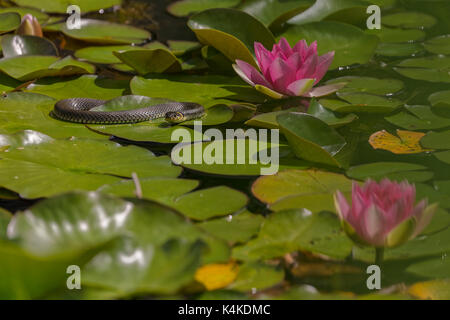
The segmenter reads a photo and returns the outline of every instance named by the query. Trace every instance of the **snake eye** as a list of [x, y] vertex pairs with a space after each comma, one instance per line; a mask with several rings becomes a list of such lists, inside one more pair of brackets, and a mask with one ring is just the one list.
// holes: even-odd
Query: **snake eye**
[[179, 112], [167, 112], [165, 116], [166, 121], [172, 123], [176, 123], [183, 122], [185, 119], [185, 117], [183, 113]]

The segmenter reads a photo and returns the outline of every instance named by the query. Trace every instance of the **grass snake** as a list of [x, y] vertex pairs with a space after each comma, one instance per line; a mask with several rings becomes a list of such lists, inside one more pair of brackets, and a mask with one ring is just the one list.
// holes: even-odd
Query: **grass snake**
[[109, 112], [103, 111], [91, 111], [91, 109], [103, 106], [109, 101], [85, 98], [73, 98], [61, 100], [56, 103], [52, 112], [52, 116], [64, 121], [87, 124], [119, 124], [136, 123], [155, 119], [162, 118], [171, 123], [179, 123], [193, 119], [199, 118], [204, 115], [205, 111], [203, 106], [195, 103], [185, 102], [172, 102], [159, 104], [137, 109], [113, 111]]

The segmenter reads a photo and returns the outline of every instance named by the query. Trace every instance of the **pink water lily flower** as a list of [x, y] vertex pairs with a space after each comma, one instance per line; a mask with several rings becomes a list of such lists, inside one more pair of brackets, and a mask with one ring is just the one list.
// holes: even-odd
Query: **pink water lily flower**
[[435, 204], [428, 206], [427, 200], [422, 200], [415, 206], [416, 191], [415, 193], [415, 186], [406, 182], [398, 183], [385, 179], [378, 183], [369, 179], [362, 188], [358, 183], [353, 183], [352, 194], [352, 204], [350, 206], [342, 193], [338, 191], [335, 195], [335, 205], [347, 233], [350, 237], [360, 243], [377, 247], [392, 247], [397, 246], [417, 236], [430, 222], [437, 206]]
[[279, 99], [288, 96], [318, 97], [327, 95], [337, 91], [345, 85], [345, 83], [341, 83], [319, 87], [314, 87], [325, 75], [333, 60], [334, 56], [334, 52], [329, 52], [321, 56], [318, 55], [317, 48], [317, 42], [315, 41], [308, 47], [306, 40], [301, 40], [292, 48], [285, 38], [281, 38], [278, 44], [274, 45], [272, 51], [267, 50], [261, 43], [257, 42], [254, 44], [257, 63], [260, 70], [258, 70], [250, 64], [241, 60], [236, 60], [236, 64], [233, 66], [238, 75], [245, 81], [263, 93], [273, 98]]
[[26, 14], [22, 19], [21, 25], [19, 27], [16, 31], [16, 34], [21, 35], [28, 35], [40, 37], [43, 37], [43, 34], [41, 26], [36, 18], [30, 14]]

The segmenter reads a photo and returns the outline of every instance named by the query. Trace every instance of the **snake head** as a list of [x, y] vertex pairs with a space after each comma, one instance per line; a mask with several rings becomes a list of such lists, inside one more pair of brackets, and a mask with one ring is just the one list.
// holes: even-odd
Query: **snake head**
[[181, 112], [167, 112], [165, 116], [165, 120], [170, 123], [174, 123], [175, 124], [183, 122], [186, 120], [185, 115]]

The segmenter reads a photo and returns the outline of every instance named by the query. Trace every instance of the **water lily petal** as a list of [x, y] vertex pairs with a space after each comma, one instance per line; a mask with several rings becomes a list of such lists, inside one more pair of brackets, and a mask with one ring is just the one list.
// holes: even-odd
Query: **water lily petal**
[[334, 51], [325, 54], [319, 57], [318, 64], [316, 70], [315, 76], [316, 80], [316, 84], [322, 79], [328, 70], [333, 61], [335, 53]]
[[294, 53], [289, 43], [286, 39], [287, 38], [282, 37], [279, 42], [279, 47], [282, 53], [287, 57], [291, 56]]
[[314, 56], [311, 56], [305, 61], [304, 62], [300, 69], [299, 68], [296, 74], [296, 78], [297, 80], [305, 78], [314, 78], [316, 73], [317, 65], [318, 61], [318, 57], [313, 55]]
[[306, 95], [308, 97], [322, 97], [333, 93], [344, 87], [347, 83], [335, 83], [337, 84], [332, 84], [319, 87], [316, 87], [309, 91]]
[[[236, 60], [236, 67], [232, 66], [238, 74], [239, 75], [248, 83], [253, 86], [257, 84], [263, 85], [272, 88], [271, 84], [264, 78], [260, 72], [251, 65], [244, 61], [240, 60]], [[244, 78], [241, 73], [241, 71], [246, 77]]]
[[290, 66], [284, 61], [280, 58], [276, 58], [272, 64], [269, 69], [271, 78], [271, 83], [273, 84], [273, 88], [278, 92], [286, 94], [289, 94], [288, 87], [289, 84], [295, 81], [296, 74], [295, 69]]
[[345, 220], [348, 216], [349, 215], [350, 207], [346, 199], [342, 193], [343, 192], [337, 191], [334, 195], [334, 201], [336, 209], [341, 220]]
[[294, 82], [290, 84], [287, 88], [288, 91], [291, 95], [296, 96], [301, 96], [309, 92], [313, 86], [315, 81], [315, 79], [302, 79]]

